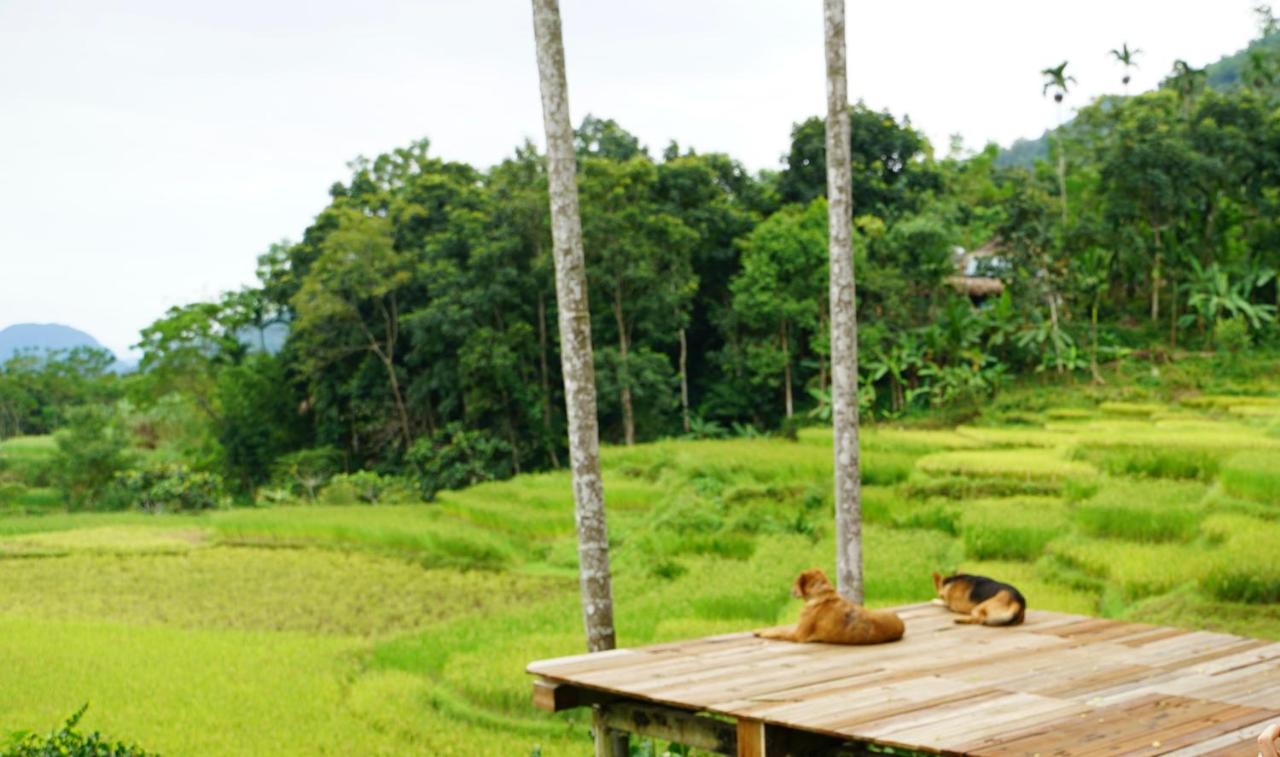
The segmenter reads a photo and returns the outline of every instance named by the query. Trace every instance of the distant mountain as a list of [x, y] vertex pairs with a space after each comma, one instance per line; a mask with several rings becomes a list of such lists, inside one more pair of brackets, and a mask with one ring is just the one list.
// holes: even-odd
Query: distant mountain
[[[1253, 40], [1246, 48], [1225, 56], [1206, 66], [1206, 81], [1210, 88], [1222, 91], [1233, 89], [1239, 85], [1247, 67], [1250, 51], [1259, 50], [1273, 56], [1280, 51], [1280, 34], [1274, 34], [1267, 37]], [[998, 167], [1014, 166], [1032, 168], [1036, 160], [1048, 157], [1048, 141], [1052, 133], [1047, 130], [1039, 137], [1034, 139], [1018, 139], [1007, 148], [1002, 148], [995, 161]]]
[[[65, 325], [57, 324], [28, 324], [13, 325], [0, 330], [0, 363], [7, 360], [19, 351], [30, 350], [41, 352], [72, 349], [80, 346], [106, 350], [96, 339], [87, 333]], [[118, 361], [113, 368], [118, 371], [128, 370], [132, 367]]]

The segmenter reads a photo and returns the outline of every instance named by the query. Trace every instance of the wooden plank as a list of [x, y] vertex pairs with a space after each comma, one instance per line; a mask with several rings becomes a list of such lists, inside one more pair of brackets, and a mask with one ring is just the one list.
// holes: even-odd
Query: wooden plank
[[534, 680], [533, 685], [532, 701], [535, 707], [552, 713], [574, 708], [580, 706], [577, 694], [579, 690], [571, 685], [543, 680]]
[[736, 724], [737, 757], [766, 757], [765, 726], [762, 721], [746, 718], [739, 718]]
[[1265, 719], [1203, 741], [1168, 752], [1164, 757], [1203, 757], [1216, 756], [1229, 757], [1237, 755], [1248, 755], [1256, 753], [1256, 739], [1269, 721]]
[[[896, 610], [908, 625], [906, 638], [893, 644], [859, 647], [767, 641], [743, 633], [536, 662], [528, 667], [544, 677], [535, 684], [535, 703], [549, 710], [606, 702], [603, 712], [619, 718], [604, 724], [607, 733], [638, 729], [637, 718], [694, 718], [691, 728], [709, 719], [692, 711], [703, 710], [734, 718], [735, 751], [757, 749], [776, 757], [804, 738], [826, 750], [845, 738], [949, 754], [1050, 754], [1099, 756], [1129, 752], [1195, 754], [1238, 747], [1248, 728], [1280, 713], [1280, 643], [1201, 631], [1187, 631], [1033, 609], [1022, 626], [992, 628], [957, 625], [947, 609], [920, 603]], [[760, 737], [744, 746], [738, 736], [740, 727]], [[637, 710], [615, 711], [619, 698]]]

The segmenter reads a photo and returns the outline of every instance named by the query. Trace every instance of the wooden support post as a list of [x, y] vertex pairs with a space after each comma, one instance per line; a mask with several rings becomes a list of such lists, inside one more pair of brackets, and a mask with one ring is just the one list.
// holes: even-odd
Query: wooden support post
[[594, 705], [593, 710], [593, 731], [595, 750], [595, 757], [629, 757], [629, 738], [626, 732], [616, 730], [608, 726], [604, 705]]
[[743, 718], [739, 718], [737, 722], [737, 757], [766, 757], [765, 730], [765, 725], [762, 721]]
[[685, 745], [702, 751], [732, 756], [736, 753], [736, 737], [734, 724], [690, 711], [633, 702], [617, 702], [604, 705], [599, 709], [604, 726], [613, 730]]

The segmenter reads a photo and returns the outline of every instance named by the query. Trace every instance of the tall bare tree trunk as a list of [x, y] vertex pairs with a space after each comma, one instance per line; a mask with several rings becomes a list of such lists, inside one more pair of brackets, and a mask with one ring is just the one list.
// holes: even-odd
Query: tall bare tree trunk
[[687, 435], [691, 430], [689, 404], [688, 380], [687, 371], [687, 357], [688, 351], [686, 330], [682, 327], [679, 331], [679, 343], [680, 347], [679, 362], [679, 367], [681, 386], [681, 398], [683, 429]]
[[599, 455], [598, 425], [588, 299], [576, 180], [575, 155], [570, 117], [558, 0], [531, 0], [547, 146], [548, 175], [562, 364], [579, 553], [579, 568], [583, 615], [589, 652], [613, 649], [615, 642], [607, 529]]
[[856, 304], [851, 235], [852, 202], [845, 36], [845, 0], [824, 0], [824, 14], [827, 90], [826, 153], [829, 210], [830, 316], [831, 323], [832, 413], [834, 432], [834, 458], [837, 584], [840, 594], [860, 604], [863, 596], [858, 425], [857, 346]]

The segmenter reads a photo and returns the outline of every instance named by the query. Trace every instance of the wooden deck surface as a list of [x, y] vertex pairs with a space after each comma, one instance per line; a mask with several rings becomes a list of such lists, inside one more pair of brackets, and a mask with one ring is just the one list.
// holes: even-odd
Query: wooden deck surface
[[535, 662], [527, 670], [547, 680], [623, 697], [863, 741], [941, 753], [983, 755], [1255, 755], [1253, 742], [1263, 723], [1280, 718], [1280, 643], [1209, 632], [1199, 632], [1032, 610], [1021, 627], [994, 628], [957, 625], [944, 607], [923, 604], [896, 608], [907, 625], [906, 637], [898, 643], [861, 647], [767, 641], [742, 633]]

